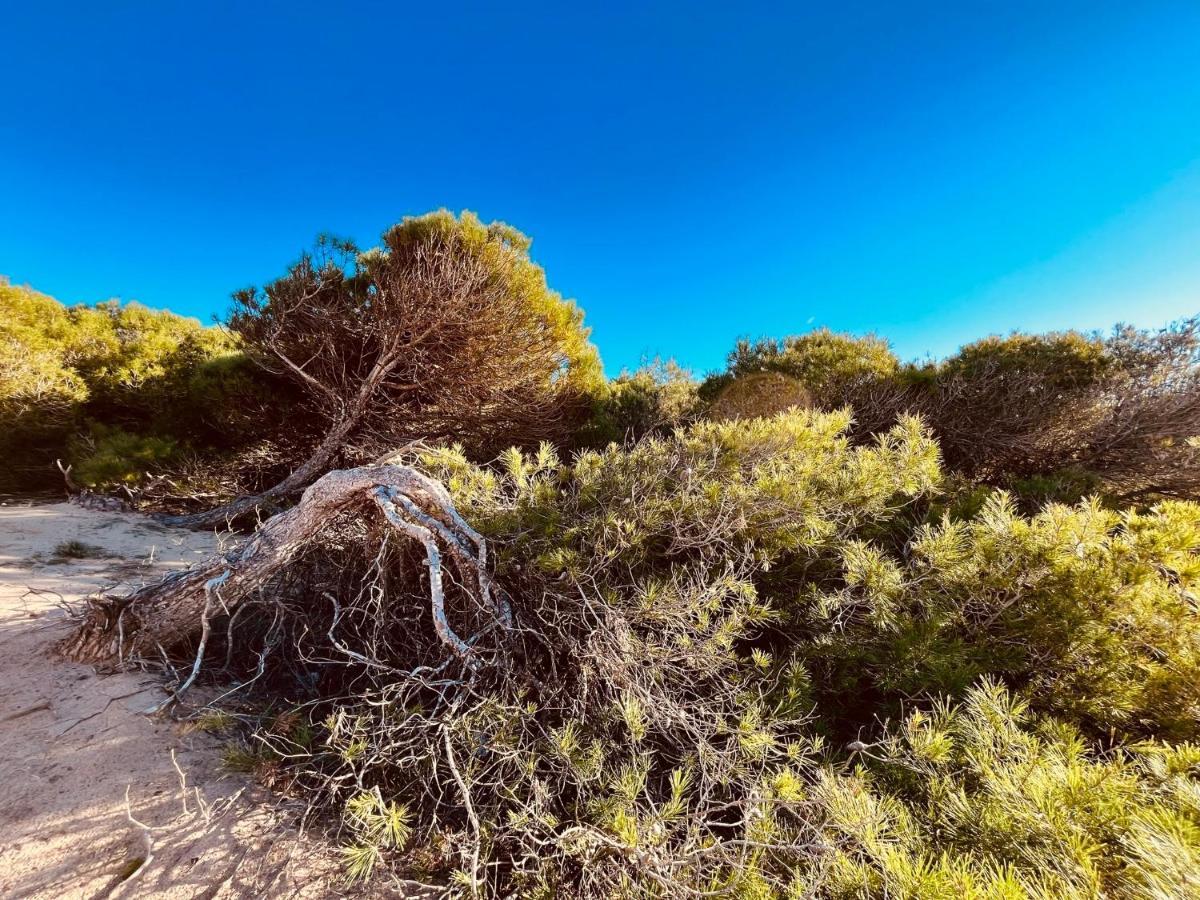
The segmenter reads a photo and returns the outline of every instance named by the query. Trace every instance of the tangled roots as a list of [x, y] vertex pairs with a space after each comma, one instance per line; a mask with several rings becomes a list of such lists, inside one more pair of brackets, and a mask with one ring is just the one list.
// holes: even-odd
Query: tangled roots
[[486, 541], [459, 516], [447, 491], [439, 482], [405, 466], [372, 466], [331, 472], [312, 485], [297, 506], [268, 520], [247, 543], [198, 567], [170, 575], [126, 597], [104, 596], [93, 599], [82, 624], [59, 648], [64, 655], [78, 661], [104, 662], [153, 657], [191, 643], [198, 643], [192, 679], [201, 666], [215, 619], [222, 618], [232, 624], [246, 604], [261, 603], [280, 588], [288, 569], [315, 546], [327, 544], [348, 517], [376, 508], [395, 532], [411, 538], [424, 550], [431, 615], [438, 639], [472, 672], [480, 667], [479, 651], [455, 632], [447, 616], [443, 547], [458, 569], [460, 590], [491, 612], [495, 624], [508, 629], [512, 624], [511, 608], [503, 592], [494, 587], [487, 571]]

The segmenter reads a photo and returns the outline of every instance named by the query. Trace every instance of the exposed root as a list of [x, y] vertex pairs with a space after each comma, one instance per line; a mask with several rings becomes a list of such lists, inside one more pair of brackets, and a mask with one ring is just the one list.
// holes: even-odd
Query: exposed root
[[174, 695], [180, 694], [196, 680], [204, 658], [214, 618], [233, 619], [240, 605], [255, 596], [293, 561], [324, 538], [333, 521], [344, 513], [377, 508], [395, 533], [414, 539], [424, 551], [432, 616], [437, 635], [449, 650], [473, 672], [482, 665], [477, 651], [452, 628], [446, 609], [443, 548], [455, 562], [459, 577], [468, 576], [471, 583], [459, 585], [477, 598], [481, 607], [493, 610], [496, 623], [505, 629], [512, 626], [512, 611], [505, 595], [493, 585], [487, 571], [486, 541], [459, 516], [446, 489], [438, 482], [407, 466], [382, 465], [330, 472], [307, 489], [298, 506], [272, 517], [244, 544], [193, 569], [173, 574], [126, 597], [104, 596], [93, 599], [80, 627], [59, 646], [62, 653], [75, 660], [105, 662], [154, 657], [161, 651], [190, 644], [197, 646], [191, 671]]

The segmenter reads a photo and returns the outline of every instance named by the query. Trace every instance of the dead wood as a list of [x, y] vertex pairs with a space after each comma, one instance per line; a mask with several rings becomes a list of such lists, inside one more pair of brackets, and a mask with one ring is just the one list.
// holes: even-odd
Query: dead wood
[[257, 594], [301, 552], [318, 541], [335, 517], [361, 506], [364, 515], [379, 513], [395, 532], [417, 542], [424, 552], [434, 628], [440, 641], [471, 670], [481, 665], [476, 650], [453, 630], [446, 614], [443, 581], [444, 555], [454, 560], [460, 582], [470, 578], [467, 588], [484, 608], [491, 610], [498, 625], [511, 626], [511, 612], [504, 594], [493, 586], [487, 570], [487, 543], [459, 516], [447, 491], [441, 483], [407, 466], [379, 465], [330, 472], [308, 487], [298, 505], [271, 518], [245, 543], [184, 572], [174, 573], [125, 597], [108, 595], [94, 598], [79, 628], [59, 646], [63, 654], [78, 661], [117, 662], [140, 658], [153, 658], [182, 645], [196, 646], [193, 669], [178, 691], [190, 685], [202, 665], [211, 624], [215, 617], [229, 617], [243, 601]]

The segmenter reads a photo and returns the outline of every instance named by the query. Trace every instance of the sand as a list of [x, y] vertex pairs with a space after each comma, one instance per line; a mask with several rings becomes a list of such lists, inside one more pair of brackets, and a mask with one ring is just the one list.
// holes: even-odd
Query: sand
[[[221, 751], [227, 740], [165, 717], [144, 714], [166, 696], [153, 672], [99, 675], [91, 668], [54, 657], [51, 647], [70, 628], [63, 604], [76, 604], [90, 592], [115, 586], [126, 590], [204, 557], [218, 546], [215, 535], [171, 530], [136, 514], [93, 511], [63, 503], [28, 506], [0, 505], [0, 896], [7, 898], [77, 898], [136, 897], [194, 898], [347, 896], [335, 848], [327, 838], [297, 832], [295, 811], [242, 777], [221, 772]], [[55, 547], [73, 539], [103, 549], [103, 559], [56, 559]], [[404, 892], [377, 882], [368, 890], [369, 896], [402, 896]]]

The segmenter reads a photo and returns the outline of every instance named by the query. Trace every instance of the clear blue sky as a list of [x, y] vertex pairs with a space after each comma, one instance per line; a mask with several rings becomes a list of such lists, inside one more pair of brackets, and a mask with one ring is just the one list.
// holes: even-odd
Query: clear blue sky
[[582, 303], [610, 372], [659, 352], [701, 371], [717, 366], [737, 336], [798, 333], [816, 325], [886, 334], [902, 356], [941, 355], [986, 332], [1134, 322], [1151, 326], [1200, 310], [1200, 2], [828, 3], [544, 4], [119, 2], [8, 3], [0, 13], [0, 272], [72, 303], [120, 296], [208, 319], [224, 308], [230, 291], [277, 275], [322, 230], [370, 242], [401, 216], [444, 206], [506, 220], [528, 232], [553, 286]]

